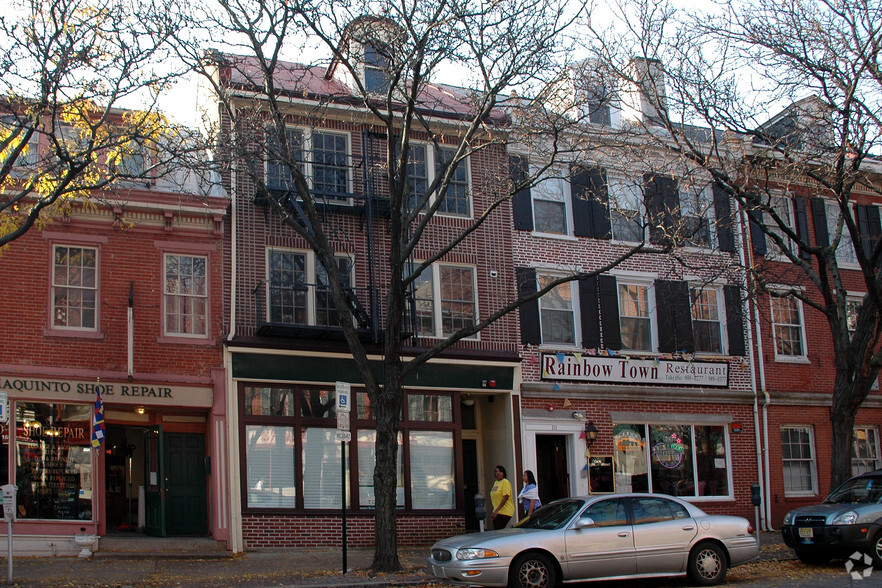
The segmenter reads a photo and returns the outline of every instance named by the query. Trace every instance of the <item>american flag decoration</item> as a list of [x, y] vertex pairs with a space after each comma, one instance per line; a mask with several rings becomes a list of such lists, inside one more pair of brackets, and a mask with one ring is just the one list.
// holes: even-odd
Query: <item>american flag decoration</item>
[[97, 398], [95, 402], [93, 413], [93, 427], [91, 443], [94, 448], [99, 448], [104, 440], [105, 433], [104, 409], [100, 391], [100, 386], [96, 386], [96, 390]]

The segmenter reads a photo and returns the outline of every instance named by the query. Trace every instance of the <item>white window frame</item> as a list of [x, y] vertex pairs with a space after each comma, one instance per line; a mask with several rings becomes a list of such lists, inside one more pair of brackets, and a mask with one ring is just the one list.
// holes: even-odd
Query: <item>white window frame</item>
[[[465, 264], [447, 263], [435, 263], [422, 271], [431, 273], [432, 297], [432, 316], [433, 328], [432, 333], [418, 332], [418, 337], [433, 338], [447, 338], [452, 333], [445, 333], [443, 326], [444, 309], [443, 308], [441, 271], [442, 267], [449, 267], [470, 270], [472, 280], [474, 313], [474, 322], [479, 320], [477, 272], [475, 266]], [[479, 339], [480, 332], [463, 339], [467, 340], [475, 340]], [[410, 319], [410, 311], [408, 307], [408, 316]]]
[[[437, 158], [438, 150], [456, 151], [456, 146], [443, 145], [439, 145], [437, 150], [433, 144], [422, 141], [410, 141], [410, 149], [423, 148], [425, 155], [425, 161], [427, 178], [426, 179], [426, 186], [427, 190], [431, 186], [438, 174], [438, 167], [439, 162]], [[461, 160], [457, 169], [464, 169], [466, 177], [466, 185], [468, 204], [468, 212], [464, 214], [450, 213], [439, 208], [436, 215], [457, 218], [473, 218], [474, 204], [472, 190], [472, 176], [470, 166], [470, 157], [466, 156], [463, 160]], [[427, 207], [432, 206], [437, 199], [437, 192], [433, 192], [425, 203]], [[448, 187], [448, 194], [452, 185], [452, 182]]]
[[[855, 426], [853, 432], [853, 442], [851, 451], [852, 475], [856, 475], [882, 468], [882, 459], [880, 459], [879, 436], [879, 431], [876, 427], [868, 426]], [[859, 444], [865, 448], [866, 457], [857, 456]], [[860, 443], [860, 436], [863, 436], [863, 443]]]
[[[789, 497], [806, 496], [816, 496], [818, 492], [817, 465], [813, 428], [809, 425], [782, 425], [780, 430], [782, 434], [781, 444], [782, 450], [782, 468], [783, 482], [785, 490], [785, 496]], [[783, 432], [786, 430], [793, 430], [806, 431], [808, 434], [808, 441], [809, 457], [805, 458], [784, 458], [784, 447]], [[788, 489], [788, 477], [786, 473], [786, 466], [788, 462], [799, 463], [808, 463], [810, 468], [810, 480], [811, 488], [807, 490], [794, 490]]]
[[[314, 189], [315, 184], [314, 171], [313, 139], [316, 134], [337, 136], [345, 138], [346, 144], [346, 193], [350, 195], [353, 191], [352, 154], [352, 138], [350, 132], [328, 129], [303, 127], [290, 125], [286, 127], [286, 132], [296, 131], [301, 133], [302, 140], [301, 151], [301, 160], [302, 172], [310, 189]], [[329, 197], [327, 201], [342, 204], [351, 204], [351, 198], [343, 197]], [[264, 182], [269, 179], [268, 161], [264, 161]], [[285, 189], [274, 186], [267, 185], [269, 189]], [[318, 198], [325, 198], [324, 194]]]
[[719, 327], [720, 347], [719, 351], [700, 351], [696, 349], [696, 354], [717, 355], [728, 355], [728, 342], [727, 317], [725, 299], [722, 287], [718, 285], [706, 284], [697, 284], [695, 285], [690, 285], [690, 296], [691, 318], [694, 339], [695, 327], [696, 322], [714, 322], [701, 319], [697, 319], [695, 315], [696, 309], [696, 300], [693, 293], [705, 294], [709, 292], [713, 292], [716, 299], [717, 317], [717, 322]]
[[[657, 351], [658, 347], [658, 335], [657, 330], [658, 326], [656, 308], [656, 301], [654, 284], [655, 278], [647, 276], [642, 276], [614, 274], [617, 280], [617, 292], [619, 325], [621, 334], [622, 308], [621, 286], [646, 288], [647, 294], [647, 313], [646, 317], [649, 321], [650, 344], [648, 349], [635, 349], [625, 348], [624, 343], [624, 336], [622, 343], [622, 352], [647, 353], [652, 353]], [[625, 315], [628, 318], [642, 318], [635, 316]]]
[[[578, 290], [576, 281], [571, 281], [559, 285], [553, 290], [538, 299], [541, 344], [545, 346], [564, 347], [578, 347], [581, 340]], [[550, 301], [549, 295], [553, 292], [559, 289], [562, 291], [568, 290], [570, 303], [569, 313], [572, 318], [573, 324], [573, 328], [572, 332], [573, 338], [573, 342], [557, 341], [547, 341], [544, 336], [543, 319], [543, 314], [545, 311], [552, 312], [566, 312], [568, 309], [554, 308], [543, 308], [543, 301]], [[543, 278], [548, 279], [550, 281], [561, 277], [561, 274], [555, 274], [552, 272], [537, 270], [537, 284], [539, 288], [543, 288]]]
[[[51, 251], [51, 273], [50, 304], [51, 312], [49, 322], [49, 328], [53, 331], [92, 333], [98, 333], [100, 296], [100, 251], [97, 246], [75, 243], [60, 243], [53, 244]], [[59, 248], [89, 250], [94, 251], [94, 286], [72, 285], [68, 283], [59, 283], [56, 274], [56, 253]], [[61, 288], [86, 292], [92, 292], [94, 296], [93, 322], [92, 326], [73, 326], [56, 324], [55, 318], [62, 309], [56, 306], [56, 291]], [[81, 314], [84, 308], [82, 304], [78, 308]]]
[[[705, 250], [717, 248], [716, 221], [713, 197], [713, 183], [695, 180], [686, 186], [680, 186], [678, 196], [681, 221], [685, 223], [686, 218], [700, 218], [705, 222], [708, 238], [707, 244], [695, 244], [688, 235], [684, 235], [684, 246], [691, 248]], [[688, 182], [688, 179], [684, 179], [680, 182]]]
[[[265, 272], [267, 288], [265, 294], [266, 308], [264, 320], [272, 321], [271, 297], [272, 283], [272, 269], [271, 258], [273, 254], [286, 254], [305, 257], [304, 272], [306, 276], [306, 307], [307, 323], [301, 323], [295, 322], [283, 324], [315, 326], [327, 326], [334, 327], [338, 325], [318, 325], [318, 299], [317, 295], [318, 285], [316, 268], [320, 266], [313, 251], [290, 248], [267, 248], [265, 258]], [[349, 267], [350, 273], [349, 277], [350, 283], [354, 288], [354, 261]], [[335, 253], [335, 259], [338, 261], [342, 259], [351, 259], [351, 255], [344, 253]]]
[[[209, 323], [211, 315], [209, 304], [210, 274], [209, 259], [207, 255], [201, 254], [174, 252], [164, 252], [163, 257], [163, 290], [162, 323], [163, 336], [168, 337], [195, 339], [206, 339], [209, 335]], [[203, 294], [177, 293], [168, 291], [168, 261], [170, 257], [199, 259], [203, 260], [205, 269]], [[192, 301], [201, 300], [204, 311], [202, 318], [204, 326], [204, 332], [168, 331], [168, 307], [171, 297], [179, 298], [188, 301], [188, 308], [192, 310]], [[195, 312], [190, 315], [191, 319], [197, 316]]]
[[[35, 131], [28, 142], [26, 151], [16, 161], [12, 173], [16, 175], [22, 175], [30, 171], [34, 171], [39, 160], [39, 141], [40, 133]], [[9, 115], [0, 117], [0, 127], [4, 127], [9, 132], [15, 131], [19, 123], [14, 116]], [[21, 132], [26, 132], [27, 129], [23, 128]]]
[[847, 326], [850, 338], [852, 337], [856, 329], [852, 326], [852, 322], [856, 323], [857, 319], [857, 313], [860, 307], [863, 303], [864, 293], [848, 293], [846, 299], [846, 307], [845, 305]]
[[[563, 204], [563, 218], [564, 230], [560, 232], [536, 230], [532, 231], [536, 235], [556, 237], [571, 237], [573, 233], [573, 222], [572, 201], [570, 189], [561, 169], [548, 168], [541, 176], [538, 182], [531, 190], [534, 228], [538, 225], [536, 214], [536, 201], [555, 203]], [[538, 174], [540, 170], [534, 169], [531, 173]]]
[[[796, 226], [794, 215], [795, 215], [794, 208], [792, 200], [787, 193], [774, 193], [769, 196], [769, 205], [776, 210], [778, 216], [784, 220], [786, 225], [792, 228]], [[784, 242], [788, 252], [793, 252], [794, 244], [790, 239], [780, 228], [768, 211], [763, 211], [763, 221], [770, 232], [780, 236]], [[765, 259], [773, 261], [789, 262], [791, 261], [785, 252], [778, 249], [774, 241], [767, 234]]]
[[[791, 295], [785, 297], [769, 296], [770, 308], [771, 332], [776, 361], [784, 362], [808, 363], [808, 355], [806, 335], [806, 324], [803, 302], [795, 296]], [[800, 344], [802, 348], [802, 354], [798, 355], [785, 354], [779, 353], [778, 344], [778, 326], [785, 328], [792, 328], [799, 327], [800, 337]], [[775, 307], [776, 303], [782, 303], [788, 300], [792, 300], [796, 307], [800, 320], [800, 324], [779, 322], [776, 316]]]
[[[847, 226], [843, 224], [839, 245], [836, 249], [835, 253], [835, 257], [839, 266], [844, 268], [855, 269], [859, 268], [857, 256], [852, 239]], [[825, 213], [829, 242], [833, 241], [841, 212], [839, 205], [835, 202], [825, 202]]]
[[[612, 240], [616, 242], [630, 243], [647, 242], [646, 212], [642, 180], [630, 179], [620, 174], [610, 174], [607, 179], [610, 220]], [[641, 242], [625, 238], [617, 234], [616, 227], [616, 215], [621, 215], [618, 210], [626, 210], [631, 211], [637, 216], [642, 232]], [[622, 208], [619, 203], [628, 204], [636, 204], [638, 208]]]

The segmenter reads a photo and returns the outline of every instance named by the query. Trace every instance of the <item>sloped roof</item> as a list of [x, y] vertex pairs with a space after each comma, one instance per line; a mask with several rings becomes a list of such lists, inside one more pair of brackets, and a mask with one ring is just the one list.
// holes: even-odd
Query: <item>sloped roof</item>
[[[326, 101], [343, 104], [362, 105], [364, 101], [362, 96], [337, 78], [325, 76], [327, 68], [319, 66], [310, 66], [297, 63], [279, 61], [275, 67], [273, 78], [277, 89], [284, 94], [309, 100]], [[425, 83], [419, 97], [419, 107], [422, 112], [437, 117], [456, 119], [469, 119], [474, 115], [477, 92], [468, 89], [445, 84]], [[224, 54], [215, 56], [221, 68], [221, 79], [231, 87], [249, 90], [262, 91], [264, 87], [263, 74], [256, 57]], [[489, 118], [498, 125], [507, 121], [501, 108], [494, 108]]]

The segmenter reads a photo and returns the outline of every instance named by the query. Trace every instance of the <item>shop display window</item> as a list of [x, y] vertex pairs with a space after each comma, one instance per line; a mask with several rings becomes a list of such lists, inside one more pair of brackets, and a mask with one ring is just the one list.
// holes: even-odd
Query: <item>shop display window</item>
[[728, 448], [726, 429], [723, 425], [648, 424], [616, 424], [614, 428], [614, 445], [615, 487], [617, 492], [650, 492], [686, 497], [730, 496]]
[[17, 518], [22, 519], [69, 520], [93, 520], [93, 453], [91, 445], [91, 405], [83, 404], [17, 403], [15, 407], [16, 424], [15, 439], [15, 483], [18, 487], [17, 500]]

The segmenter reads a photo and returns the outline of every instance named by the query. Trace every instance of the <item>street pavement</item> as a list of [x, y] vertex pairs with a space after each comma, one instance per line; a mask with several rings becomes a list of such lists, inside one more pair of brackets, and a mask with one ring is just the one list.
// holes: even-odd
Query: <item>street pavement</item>
[[[307, 549], [295, 551], [257, 551], [219, 559], [173, 559], [154, 555], [103, 557], [97, 556], [91, 560], [82, 560], [75, 557], [16, 557], [13, 561], [12, 577], [14, 586], [41, 588], [110, 587], [119, 588], [162, 587], [236, 587], [267, 588], [271, 586], [309, 586], [315, 588], [439, 585], [426, 572], [428, 547], [399, 549], [399, 558], [404, 570], [394, 574], [372, 574], [369, 570], [373, 554], [373, 549], [347, 549], [347, 573], [343, 573], [342, 549]], [[852, 579], [840, 561], [816, 568], [796, 562], [792, 551], [781, 543], [780, 533], [761, 533], [761, 554], [757, 561], [730, 571], [726, 585], [737, 585], [818, 588], [827, 586], [882, 587], [882, 570], [867, 578]], [[690, 586], [688, 580], [679, 578], [670, 580], [605, 582], [585, 585], [586, 587], [645, 588]], [[8, 577], [8, 565], [0, 574]]]

